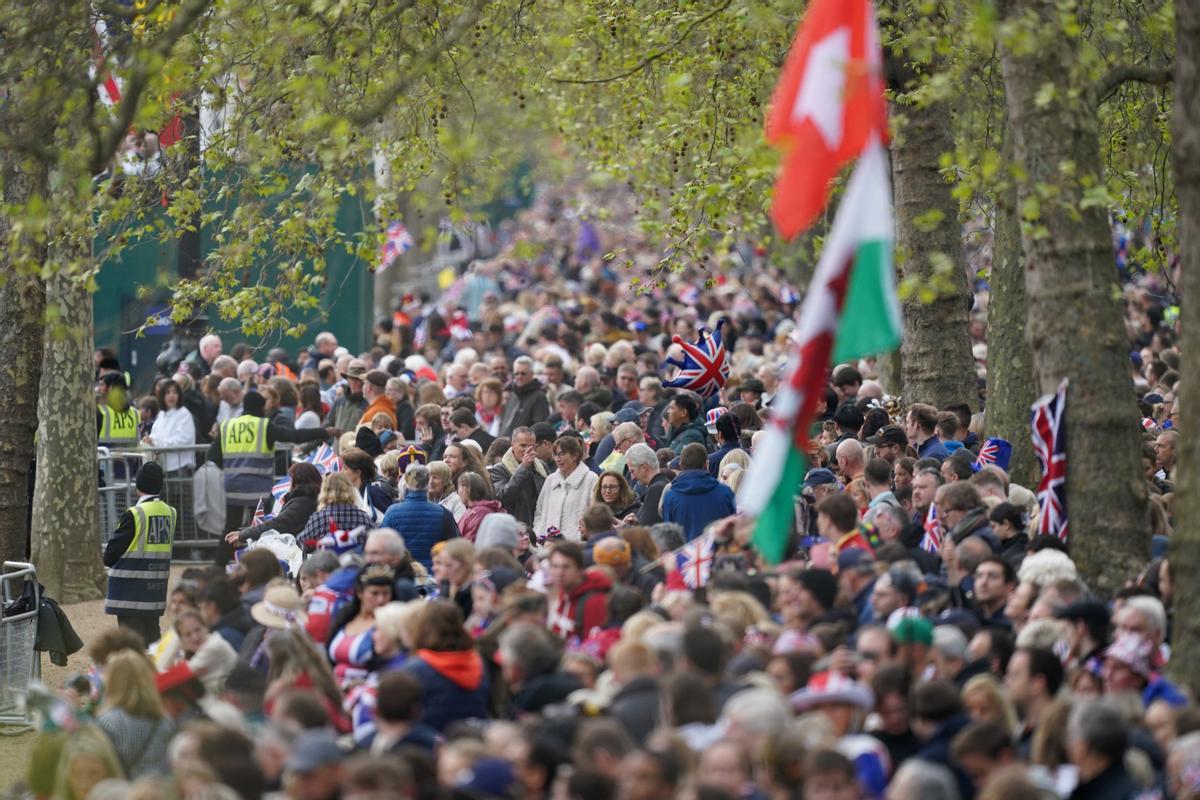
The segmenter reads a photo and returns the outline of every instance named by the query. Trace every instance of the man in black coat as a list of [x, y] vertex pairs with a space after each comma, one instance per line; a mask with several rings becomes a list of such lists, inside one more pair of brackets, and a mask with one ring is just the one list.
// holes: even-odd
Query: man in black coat
[[534, 377], [534, 361], [525, 355], [514, 360], [513, 373], [513, 381], [510, 387], [510, 395], [502, 412], [500, 435], [509, 436], [516, 427], [531, 427], [536, 423], [546, 421], [550, 415], [550, 409], [543, 386]]

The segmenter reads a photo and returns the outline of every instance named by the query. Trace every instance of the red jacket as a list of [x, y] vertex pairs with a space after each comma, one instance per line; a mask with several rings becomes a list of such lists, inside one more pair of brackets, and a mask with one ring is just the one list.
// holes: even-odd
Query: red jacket
[[611, 579], [603, 572], [596, 569], [590, 569], [585, 572], [582, 582], [571, 591], [559, 593], [550, 611], [548, 622], [550, 630], [568, 641], [586, 639], [592, 630], [603, 625], [607, 617], [607, 596], [612, 587]]
[[500, 503], [495, 500], [482, 500], [471, 503], [459, 523], [460, 535], [468, 540], [474, 542], [479, 527], [484, 518], [490, 514], [504, 511]]

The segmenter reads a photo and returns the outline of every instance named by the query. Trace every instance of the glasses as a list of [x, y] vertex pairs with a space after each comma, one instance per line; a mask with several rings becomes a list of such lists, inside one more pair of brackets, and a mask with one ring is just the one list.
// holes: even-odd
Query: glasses
[[618, 485], [609, 485], [601, 486], [601, 493], [617, 492], [621, 489]]
[[[520, 377], [523, 376], [531, 376], [533, 373], [526, 371], [514, 371], [512, 375]], [[503, 371], [502, 369], [498, 371]]]

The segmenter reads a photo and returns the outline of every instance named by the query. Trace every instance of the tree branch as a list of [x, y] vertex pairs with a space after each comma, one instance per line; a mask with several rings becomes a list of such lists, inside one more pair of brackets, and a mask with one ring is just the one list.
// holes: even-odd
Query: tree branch
[[1095, 92], [1098, 99], [1097, 105], [1101, 105], [1111, 98], [1120, 87], [1127, 82], [1136, 82], [1161, 86], [1172, 82], [1174, 77], [1174, 65], [1124, 65], [1112, 68], [1097, 82]]
[[125, 85], [123, 94], [114, 122], [101, 132], [100, 142], [94, 150], [91, 174], [99, 174], [115, 153], [131, 125], [138, 109], [140, 99], [152, 77], [151, 62], [157, 70], [160, 61], [169, 57], [177, 42], [190, 31], [194, 23], [211, 6], [212, 0], [188, 0], [179, 9], [164, 32], [157, 37], [149, 49], [135, 58], [134, 65]]
[[667, 46], [649, 55], [633, 66], [618, 73], [600, 78], [564, 78], [549, 76], [552, 81], [560, 83], [577, 84], [598, 84], [619, 81], [631, 76], [673, 51], [695, 29], [727, 9], [731, 6], [733, 0], [726, 0], [722, 4], [688, 24]]
[[432, 65], [443, 51], [449, 51], [477, 22], [481, 16], [486, 0], [475, 0], [470, 9], [462, 13], [441, 39], [433, 42], [427, 47], [417, 63], [406, 68], [400, 77], [380, 92], [370, 104], [349, 115], [349, 119], [355, 124], [362, 125], [376, 120], [424, 74], [423, 68]]

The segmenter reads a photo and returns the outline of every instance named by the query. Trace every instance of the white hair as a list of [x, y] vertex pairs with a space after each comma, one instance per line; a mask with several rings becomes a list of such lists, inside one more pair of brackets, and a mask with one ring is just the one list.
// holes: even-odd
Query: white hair
[[645, 466], [649, 466], [658, 469], [659, 463], [656, 455], [653, 449], [643, 442], [639, 442], [631, 446], [625, 453], [626, 465], [631, 468]]
[[453, 363], [457, 365], [461, 365], [469, 367], [479, 361], [479, 356], [477, 351], [473, 348], [469, 347], [465, 347], [457, 352], [454, 357]]
[[402, 536], [396, 531], [390, 528], [377, 528], [368, 531], [365, 541], [368, 543], [373, 540], [382, 545], [389, 555], [396, 556], [403, 556], [407, 551], [405, 543]]
[[1048, 548], [1029, 555], [1024, 559], [1018, 573], [1019, 582], [1028, 582], [1042, 588], [1062, 580], [1078, 580], [1078, 572], [1075, 564], [1068, 555], [1058, 550]]
[[1039, 619], [1028, 622], [1017, 637], [1016, 647], [1024, 649], [1046, 649], [1053, 650], [1058, 642], [1066, 639], [1068, 627], [1065, 622], [1055, 619]]
[[933, 648], [949, 659], [958, 660], [966, 660], [968, 643], [966, 636], [960, 629], [952, 625], [939, 625], [933, 631]]
[[[891, 784], [898, 797], [917, 798], [924, 800], [959, 800], [960, 794], [953, 773], [945, 766], [931, 762], [917, 759], [909, 759], [904, 761], [893, 777]], [[901, 794], [900, 789], [901, 785], [909, 791]]]

